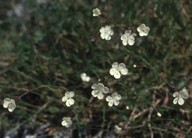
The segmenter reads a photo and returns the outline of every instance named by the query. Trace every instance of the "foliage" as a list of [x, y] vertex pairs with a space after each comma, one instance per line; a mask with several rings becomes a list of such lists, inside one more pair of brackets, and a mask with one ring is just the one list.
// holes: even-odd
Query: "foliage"
[[[17, 106], [14, 112], [10, 113], [0, 105], [0, 133], [3, 137], [7, 132], [13, 134], [17, 131], [22, 131], [23, 127], [30, 127], [34, 134], [35, 129], [43, 125], [48, 124], [46, 135], [54, 135], [59, 132], [66, 130], [61, 124], [63, 116], [71, 117], [73, 122], [72, 127], [67, 128], [72, 131], [73, 137], [85, 137], [85, 135], [92, 137], [100, 133], [104, 137], [109, 136], [117, 124], [122, 130], [116, 137], [176, 137], [192, 137], [192, 129], [191, 125], [192, 119], [192, 103], [191, 99], [192, 95], [192, 32], [191, 34], [192, 26], [191, 21], [192, 9], [190, 1], [162, 0], [155, 1], [141, 0], [137, 1], [133, 0], [104, 0], [100, 1], [96, 0], [91, 1], [87, 0], [49, 0], [44, 4], [37, 4], [36, 0], [18, 2], [20, 1], [1, 1], [0, 4], [0, 72], [0, 103], [3, 103], [3, 98], [14, 98]], [[91, 94], [91, 85], [100, 82], [101, 82], [110, 89], [111, 92], [117, 92], [122, 96], [122, 100], [118, 106], [109, 107], [106, 101], [93, 98]], [[125, 29], [130, 29], [136, 32], [136, 28], [143, 23], [150, 27], [150, 31], [148, 37], [136, 38], [134, 46], [123, 46], [119, 34], [122, 34]], [[111, 67], [114, 62], [123, 63], [127, 66], [129, 72], [127, 76], [123, 76], [118, 80], [109, 74]], [[173, 104], [173, 93], [182, 89], [184, 87], [188, 88], [190, 97], [183, 106]], [[115, 32], [110, 41], [101, 39], [99, 29], [107, 25], [112, 25]], [[67, 108], [61, 99], [67, 91], [75, 91], [75, 104]], [[85, 71], [91, 78], [91, 82], [82, 82], [80, 75]], [[104, 16], [93, 17], [92, 12], [93, 8], [99, 8]], [[18, 3], [22, 6], [21, 15], [15, 13], [14, 9]], [[125, 109], [128, 105], [129, 110]]]

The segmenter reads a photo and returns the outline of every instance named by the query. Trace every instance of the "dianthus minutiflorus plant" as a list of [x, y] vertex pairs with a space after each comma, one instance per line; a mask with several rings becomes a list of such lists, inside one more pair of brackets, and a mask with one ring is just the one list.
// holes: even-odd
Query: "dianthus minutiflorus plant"
[[[91, 78], [90, 76], [85, 73], [81, 73], [83, 74], [79, 74], [80, 77], [83, 82], [89, 84], [91, 90], [93, 91], [90, 90], [91, 95], [98, 100], [102, 100], [103, 101], [111, 108], [119, 106], [124, 101], [120, 101], [123, 99], [123, 95], [118, 92], [113, 92], [115, 91], [109, 89], [104, 82], [93, 82]], [[126, 45], [133, 46], [136, 42], [136, 37], [140, 36], [141, 37], [148, 36], [150, 29], [148, 26], [142, 23], [141, 25], [140, 25], [136, 28], [137, 32], [134, 32], [133, 30], [125, 28], [123, 31], [121, 27], [121, 34], [119, 37], [120, 42], [121, 40], [122, 46], [126, 46], [128, 46]], [[119, 80], [124, 77], [128, 77], [129, 73], [126, 63], [122, 63], [122, 61], [113, 61], [111, 67], [107, 68], [108, 72], [108, 74], [112, 79]], [[109, 24], [101, 26], [101, 27], [98, 31], [100, 34], [101, 39], [104, 40], [110, 41], [114, 36], [115, 32], [113, 28], [116, 24], [112, 25]], [[75, 91], [70, 91], [66, 90], [65, 93], [61, 99], [62, 104], [68, 108], [76, 104], [75, 99], [76, 96]], [[188, 98], [189, 98], [188, 89], [184, 88], [180, 91], [178, 91], [174, 92], [173, 96], [174, 98], [173, 103], [176, 104], [183, 105], [185, 101], [184, 100]], [[5, 98], [3, 101], [3, 107], [8, 109], [9, 113], [14, 111], [16, 107], [16, 103], [14, 99], [9, 98]], [[73, 124], [72, 121], [71, 117], [68, 116], [64, 116], [61, 120], [61, 125], [68, 128], [69, 127]], [[104, 17], [101, 11], [97, 8], [93, 9], [93, 16], [96, 17], [100, 16]], [[128, 111], [129, 107], [127, 104], [126, 106], [125, 106]], [[158, 116], [162, 116], [161, 115], [158, 111], [157, 114]], [[23, 95], [19, 97], [20, 100]], [[26, 92], [24, 95], [28, 93], [30, 92]], [[90, 86], [91, 80], [92, 84]]]

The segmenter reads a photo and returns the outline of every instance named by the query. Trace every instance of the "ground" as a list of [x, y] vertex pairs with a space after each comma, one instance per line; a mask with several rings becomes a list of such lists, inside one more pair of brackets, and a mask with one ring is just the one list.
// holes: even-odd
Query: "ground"
[[[192, 2], [187, 0], [160, 0], [156, 1], [142, 0], [40, 0], [16, 0], [12, 1], [9, 0], [5, 1], [0, 1], [0, 99], [0, 137], [9, 136], [15, 138], [20, 138], [29, 135], [36, 135], [37, 138], [52, 137], [68, 137], [97, 138], [101, 137], [144, 138], [176, 138], [188, 138], [192, 137], [192, 65], [192, 6]], [[109, 93], [104, 96], [108, 96], [117, 91], [122, 97], [118, 106], [109, 107], [105, 99], [100, 100], [92, 96], [92, 84], [102, 83], [109, 88]], [[110, 75], [109, 71], [114, 62], [124, 63], [128, 70], [128, 75], [123, 75], [119, 80]], [[137, 34], [134, 45], [132, 46], [123, 46], [120, 37], [123, 32], [128, 29]], [[173, 104], [173, 92], [180, 91], [185, 87], [187, 89], [189, 98], [185, 100], [184, 105]], [[110, 24], [114, 32], [111, 40], [105, 40], [100, 37], [100, 28]], [[67, 91], [75, 91], [74, 101], [74, 105], [67, 107], [62, 98]], [[16, 106], [14, 111], [10, 112], [3, 107], [4, 98], [10, 98], [15, 100]], [[142, 24], [149, 26], [150, 30], [148, 36], [144, 37], [140, 37], [137, 31], [137, 27]], [[61, 125], [62, 118], [66, 116], [72, 118], [72, 125], [68, 128]], [[85, 72], [92, 79], [88, 82], [83, 82], [79, 75]], [[92, 9], [99, 8], [102, 14], [97, 17], [93, 17]]]

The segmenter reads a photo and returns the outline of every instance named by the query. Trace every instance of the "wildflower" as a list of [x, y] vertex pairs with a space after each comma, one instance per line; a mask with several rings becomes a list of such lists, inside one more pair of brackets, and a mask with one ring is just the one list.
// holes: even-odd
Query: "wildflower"
[[72, 121], [70, 117], [63, 117], [62, 122], [61, 121], [62, 126], [64, 126], [68, 128], [68, 127], [72, 125]]
[[124, 34], [121, 35], [122, 44], [125, 46], [128, 44], [132, 46], [135, 42], [135, 38], [136, 34], [135, 33], [131, 33], [131, 30], [126, 30]]
[[114, 128], [114, 130], [116, 134], [120, 134], [122, 130], [122, 127], [121, 127], [117, 125], [115, 125]]
[[157, 116], [160, 117], [162, 116], [160, 112], [157, 112]]
[[82, 80], [82, 81], [87, 82], [91, 81], [90, 80], [90, 78], [86, 73], [82, 73], [80, 76]]
[[138, 31], [140, 36], [147, 36], [150, 30], [150, 28], [144, 24], [141, 24], [138, 28], [137, 26], [137, 31]]
[[93, 89], [92, 92], [93, 97], [97, 97], [99, 99], [103, 99], [104, 97], [103, 93], [108, 93], [109, 91], [110, 90], [101, 83], [97, 83], [99, 84], [93, 84], [91, 88]]
[[173, 97], [175, 97], [175, 99], [173, 101], [174, 105], [175, 104], [179, 103], [177, 104], [182, 105], [184, 104], [184, 99], [188, 99], [189, 97], [188, 92], [186, 88], [184, 88], [179, 92], [175, 92], [173, 93]]
[[75, 103], [74, 99], [71, 98], [74, 97], [74, 92], [72, 91], [68, 92], [67, 93], [66, 91], [65, 96], [62, 97], [62, 101], [65, 102], [66, 102], [66, 106], [68, 106], [69, 107]]
[[127, 105], [126, 108], [128, 110], [131, 108]]
[[102, 39], [109, 40], [111, 39], [111, 37], [114, 33], [112, 29], [111, 30], [111, 26], [108, 25], [104, 27], [101, 27], [100, 31], [100, 35]]
[[93, 16], [95, 17], [101, 15], [101, 11], [97, 8], [96, 8], [94, 9], [93, 10]]
[[123, 63], [117, 64], [119, 63], [115, 62], [112, 64], [112, 68], [110, 69], [109, 73], [117, 79], [118, 79], [122, 76], [120, 75], [127, 75], [128, 73], [128, 69], [127, 69], [125, 64]]
[[106, 99], [107, 103], [108, 101], [108, 106], [112, 107], [114, 103], [115, 107], [116, 106], [120, 103], [119, 102], [121, 99], [122, 98], [121, 95], [117, 94], [118, 93], [113, 93], [112, 96], [107, 96]]
[[12, 111], [16, 108], [16, 104], [14, 100], [9, 98], [5, 98], [3, 102], [3, 106], [4, 108], [8, 108], [9, 113], [10, 112], [14, 112]]

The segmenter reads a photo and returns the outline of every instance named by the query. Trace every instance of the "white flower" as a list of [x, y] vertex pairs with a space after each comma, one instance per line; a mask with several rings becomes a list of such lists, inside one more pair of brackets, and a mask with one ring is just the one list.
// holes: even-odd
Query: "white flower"
[[108, 93], [109, 91], [110, 90], [101, 83], [97, 83], [99, 84], [93, 84], [91, 88], [93, 89], [92, 93], [93, 97], [97, 97], [99, 99], [103, 99], [104, 97], [103, 93]]
[[175, 99], [173, 101], [174, 105], [175, 104], [179, 103], [177, 104], [182, 105], [184, 104], [184, 99], [188, 99], [189, 97], [188, 92], [186, 88], [184, 88], [179, 92], [175, 92], [173, 93], [173, 97], [175, 97]]
[[109, 73], [117, 79], [118, 79], [122, 76], [120, 75], [127, 75], [128, 73], [128, 69], [127, 69], [125, 64], [123, 63], [117, 64], [119, 63], [115, 62], [112, 64], [112, 68], [110, 69]]
[[132, 46], [135, 42], [135, 38], [136, 34], [134, 33], [131, 34], [131, 30], [126, 30], [124, 34], [121, 35], [122, 44], [125, 46], [128, 44]]
[[93, 16], [95, 17], [101, 15], [101, 11], [97, 8], [96, 8], [94, 9], [93, 10]]
[[8, 108], [9, 113], [10, 112], [14, 112], [12, 111], [16, 108], [16, 104], [14, 100], [9, 98], [5, 98], [3, 102], [3, 106], [4, 108]]
[[162, 116], [160, 112], [157, 112], [157, 116], [160, 117]]
[[62, 126], [64, 126], [68, 128], [68, 127], [72, 125], [72, 121], [70, 117], [63, 117], [62, 122], [61, 121]]
[[144, 24], [141, 24], [138, 28], [137, 26], [137, 31], [138, 31], [140, 36], [147, 36], [150, 30], [150, 28]]
[[104, 27], [101, 27], [100, 31], [100, 35], [102, 39], [109, 40], [111, 39], [111, 37], [114, 33], [112, 29], [111, 30], [111, 26], [108, 25]]
[[113, 105], [117, 106], [119, 103], [119, 102], [121, 99], [122, 98], [121, 95], [117, 94], [118, 93], [113, 93], [112, 96], [107, 96], [106, 99], [107, 103], [108, 101], [108, 106], [112, 107]]
[[116, 134], [120, 134], [121, 130], [122, 132], [122, 127], [120, 127], [117, 125], [115, 125], [114, 128], [114, 130]]
[[68, 106], [69, 107], [75, 103], [74, 99], [71, 98], [74, 97], [74, 92], [72, 91], [68, 92], [67, 93], [66, 91], [65, 96], [62, 97], [62, 101], [65, 102], [66, 102], [66, 106]]
[[91, 78], [85, 73], [82, 73], [80, 76], [82, 80], [82, 81], [87, 82], [89, 82]]

